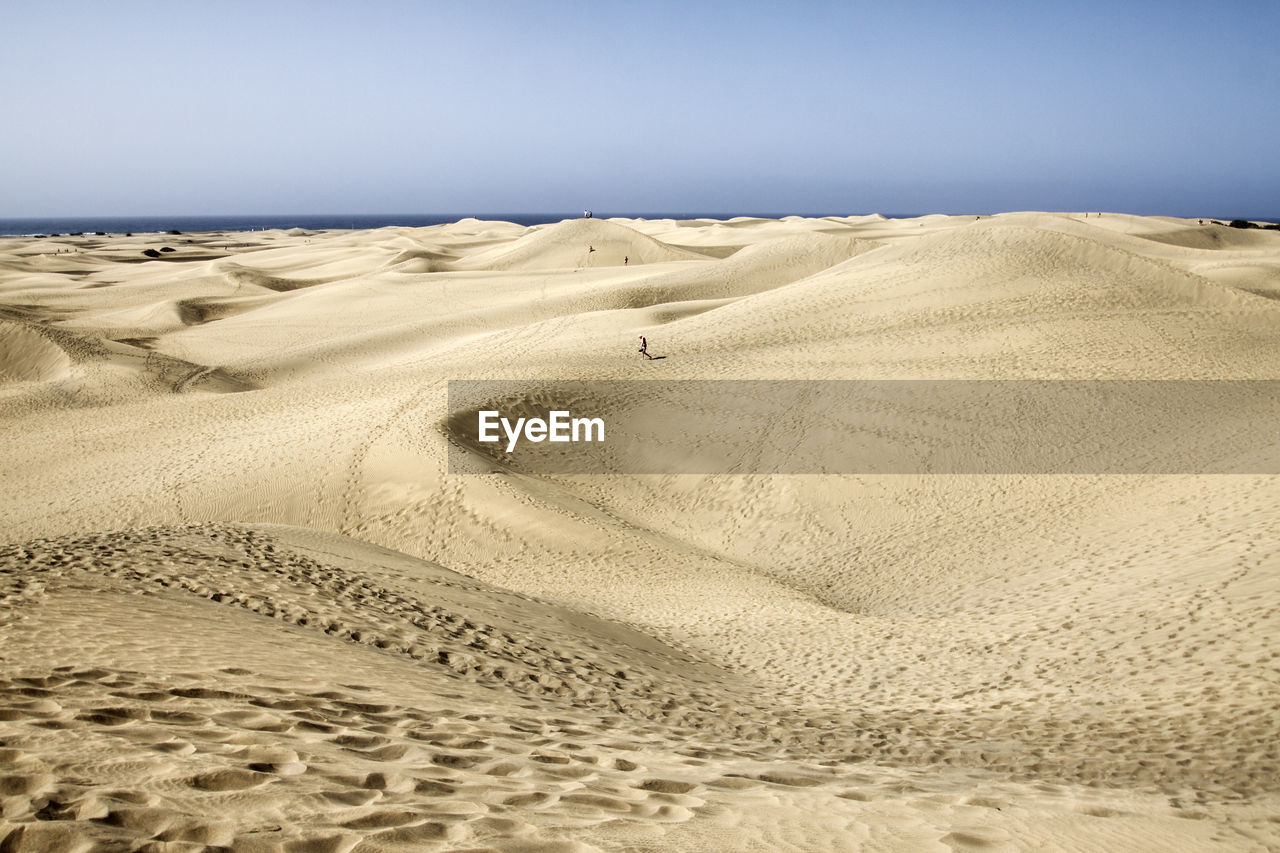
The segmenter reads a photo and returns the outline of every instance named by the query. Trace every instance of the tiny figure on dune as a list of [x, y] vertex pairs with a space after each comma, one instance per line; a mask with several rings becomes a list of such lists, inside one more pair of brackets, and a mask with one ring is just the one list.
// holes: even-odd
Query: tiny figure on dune
[[594, 246], [590, 245], [589, 244], [588, 251], [589, 254], [595, 252]]
[[654, 357], [647, 352], [647, 341], [644, 335], [638, 335], [639, 343], [639, 353], [647, 359], [651, 359]]
[[624, 256], [624, 266], [629, 264], [629, 256]]

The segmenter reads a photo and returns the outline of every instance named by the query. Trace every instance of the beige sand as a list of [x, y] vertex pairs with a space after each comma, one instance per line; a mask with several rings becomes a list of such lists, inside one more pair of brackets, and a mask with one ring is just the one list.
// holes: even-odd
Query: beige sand
[[[446, 473], [446, 380], [461, 378], [1280, 378], [1280, 235], [1163, 218], [1023, 213], [989, 217], [569, 221], [535, 228], [472, 220], [427, 229], [0, 239], [0, 543], [0, 647], [0, 848], [7, 850], [653, 850], [1280, 850], [1280, 487], [1272, 476], [457, 476]], [[644, 363], [633, 350], [637, 333], [670, 359]], [[1277, 422], [1262, 422], [1257, 441], [1276, 442]]]

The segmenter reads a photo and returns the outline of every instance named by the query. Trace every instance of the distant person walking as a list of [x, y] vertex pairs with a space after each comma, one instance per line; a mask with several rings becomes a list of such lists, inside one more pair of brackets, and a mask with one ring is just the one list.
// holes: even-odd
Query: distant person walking
[[644, 335], [638, 335], [639, 343], [639, 353], [647, 359], [651, 359], [654, 357], [647, 352], [647, 341]]

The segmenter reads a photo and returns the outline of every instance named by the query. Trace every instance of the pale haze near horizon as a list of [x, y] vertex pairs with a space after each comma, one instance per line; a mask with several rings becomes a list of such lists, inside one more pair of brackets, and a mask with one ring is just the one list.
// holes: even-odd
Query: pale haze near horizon
[[1149, 214], [1261, 217], [1280, 216], [1280, 175], [1273, 148], [1280, 131], [1280, 4], [1270, 2], [1053, 4], [920, 2], [909, 4], [821, 3], [374, 3], [270, 4], [53, 3], [5, 9], [0, 99], [8, 130], [0, 136], [0, 217], [241, 213], [539, 212], [591, 208], [618, 212], [979, 213], [1021, 209], [1122, 211]]

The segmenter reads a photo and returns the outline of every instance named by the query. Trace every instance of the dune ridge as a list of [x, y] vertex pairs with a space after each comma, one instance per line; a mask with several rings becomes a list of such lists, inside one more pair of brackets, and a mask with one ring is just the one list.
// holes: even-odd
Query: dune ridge
[[[0, 843], [2, 850], [774, 850], [1280, 850], [1280, 511], [1275, 478], [1261, 475], [530, 476], [495, 464], [487, 475], [448, 473], [449, 379], [1106, 379], [1273, 379], [1280, 375], [1279, 235], [1174, 219], [1023, 212], [992, 217], [573, 221], [534, 227], [474, 220], [418, 229], [0, 239]], [[1162, 448], [1193, 471], [1223, 425], [1206, 419], [1193, 445]], [[754, 440], [786, 441], [787, 422], [729, 448], [749, 461]], [[1274, 422], [1230, 423], [1274, 443]], [[634, 350], [639, 333], [666, 359], [646, 363]], [[653, 452], [677, 452], [705, 439], [688, 434]]]
[[455, 263], [459, 268], [497, 270], [539, 270], [584, 267], [617, 266], [632, 263], [641, 264], [702, 259], [701, 254], [669, 245], [620, 223], [594, 219], [581, 219], [530, 227], [527, 233], [507, 245], [503, 244]]

